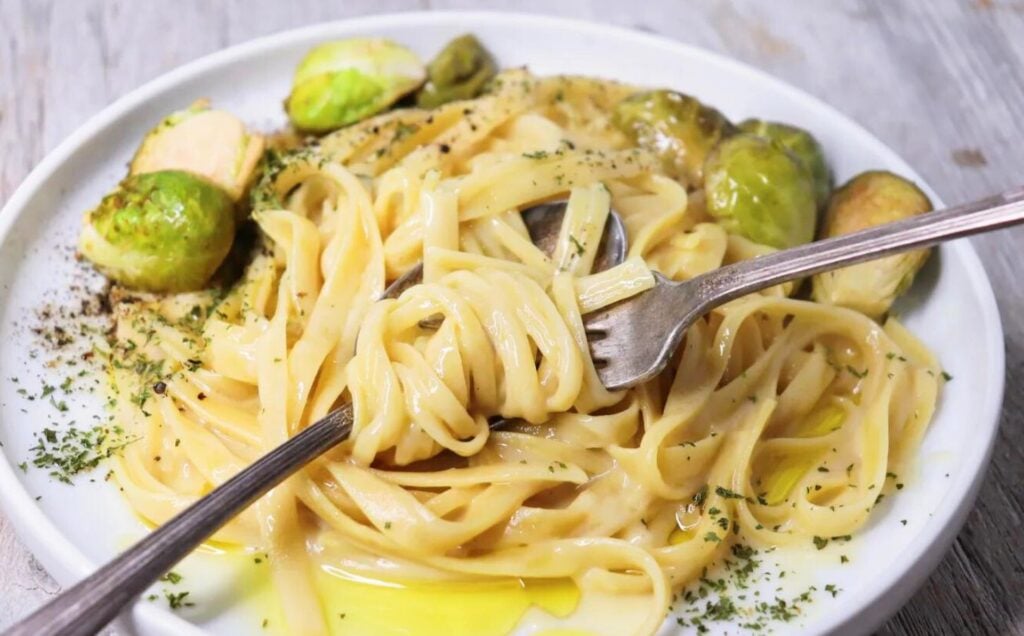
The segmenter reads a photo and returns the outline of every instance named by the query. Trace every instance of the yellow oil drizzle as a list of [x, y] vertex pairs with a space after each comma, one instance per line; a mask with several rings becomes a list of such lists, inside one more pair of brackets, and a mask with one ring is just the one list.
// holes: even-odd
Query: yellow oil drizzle
[[236, 596], [235, 606], [245, 607], [264, 633], [275, 635], [282, 635], [288, 633], [285, 617], [279, 596], [274, 588], [269, 567], [264, 559], [260, 564], [255, 564], [253, 553], [242, 553], [243, 561], [234, 582], [232, 593]]
[[[314, 581], [330, 634], [339, 636], [392, 635], [455, 636], [507, 636], [522, 623], [532, 628], [531, 636], [617, 636], [628, 632], [649, 610], [647, 594], [617, 595], [591, 591], [584, 594], [571, 579], [498, 579], [467, 582], [407, 582], [373, 579], [322, 564], [313, 568]], [[184, 578], [179, 584], [160, 583], [157, 589], [177, 593], [187, 590], [197, 606], [189, 610], [189, 617], [205, 620], [229, 609], [247, 616], [252, 627], [248, 632], [277, 636], [290, 634], [280, 600], [272, 581], [270, 564], [265, 553], [223, 544], [205, 545], [174, 569]], [[123, 544], [131, 545], [138, 537], [126, 537]]]
[[812, 467], [816, 462], [815, 458], [807, 459], [799, 457], [785, 458], [774, 470], [762, 479], [762, 487], [765, 492], [764, 499], [767, 504], [772, 506], [780, 504], [787, 499], [795, 486]]
[[[406, 636], [412, 634], [427, 636], [505, 636], [512, 632], [531, 608], [536, 607], [555, 619], [566, 619], [580, 606], [581, 592], [572, 579], [504, 579], [440, 582], [394, 581], [369, 578], [327, 565], [314, 567], [314, 582], [330, 633], [339, 636]], [[272, 583], [270, 566], [265, 554], [222, 544], [205, 544], [177, 570], [186, 574], [181, 589], [190, 591], [201, 607], [213, 597], [230, 594], [232, 606], [249, 613], [262, 634], [279, 635], [288, 633], [282, 606]], [[558, 628], [536, 632], [545, 636], [594, 636], [592, 631]], [[213, 567], [222, 574], [217, 581], [207, 580], [202, 586], [199, 571]], [[180, 591], [176, 585], [164, 584], [170, 591]]]
[[[425, 636], [504, 636], [513, 630], [531, 606], [536, 606], [557, 618], [566, 618], [576, 609], [580, 598], [579, 588], [569, 579], [536, 580], [504, 579], [489, 581], [463, 582], [394, 582], [367, 579], [329, 566], [318, 568], [315, 580], [332, 634], [351, 636], [373, 635], [378, 636], [417, 634]], [[552, 632], [551, 636], [576, 636], [583, 632]]]
[[695, 535], [695, 530], [691, 528], [684, 530], [680, 528], [675, 528], [670, 532], [668, 539], [669, 544], [676, 545], [686, 542], [693, 539]]
[[801, 424], [797, 433], [798, 437], [816, 437], [824, 435], [836, 430], [842, 426], [847, 413], [840, 407], [834, 404], [825, 404], [809, 413]]
[[[818, 455], [796, 454], [782, 459], [771, 472], [762, 477], [761, 486], [764, 491], [764, 500], [769, 505], [778, 505], [788, 498], [796, 485], [819, 461]], [[834, 404], [825, 404], [811, 411], [798, 426], [793, 435], [803, 438], [820, 437], [840, 428], [844, 422], [847, 413], [840, 407]]]

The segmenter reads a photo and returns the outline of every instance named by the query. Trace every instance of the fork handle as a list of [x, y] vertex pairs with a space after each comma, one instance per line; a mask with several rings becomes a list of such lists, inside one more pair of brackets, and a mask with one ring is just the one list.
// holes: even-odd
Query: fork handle
[[773, 253], [720, 268], [691, 281], [701, 287], [701, 297], [708, 299], [704, 311], [734, 299], [778, 284], [893, 254], [930, 246], [948, 240], [1024, 223], [1024, 186], [1002, 194], [887, 224]]
[[334, 411], [249, 466], [134, 545], [110, 562], [7, 630], [3, 636], [90, 636], [97, 633], [155, 581], [229, 520], [302, 466], [349, 436], [352, 425], [352, 406], [347, 405]]

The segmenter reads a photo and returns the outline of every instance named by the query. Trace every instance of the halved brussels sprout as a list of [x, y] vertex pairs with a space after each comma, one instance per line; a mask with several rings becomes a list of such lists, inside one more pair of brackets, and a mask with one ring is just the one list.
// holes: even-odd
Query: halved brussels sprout
[[492, 56], [472, 34], [465, 34], [450, 41], [427, 66], [428, 81], [417, 95], [417, 105], [424, 108], [433, 108], [448, 102], [476, 97], [482, 92], [487, 82], [496, 75], [497, 68]]
[[[932, 210], [932, 205], [927, 196], [913, 183], [895, 174], [884, 171], [869, 171], [857, 175], [833, 194], [826, 210], [822, 238], [835, 237], [882, 224], [896, 221]], [[926, 249], [886, 257], [814, 276], [812, 295], [817, 302], [851, 308], [878, 319], [889, 310], [893, 301], [910, 287], [916, 274], [927, 260], [930, 251]]]
[[613, 115], [613, 124], [639, 144], [657, 153], [668, 173], [685, 181], [688, 186], [698, 187], [703, 183], [704, 165], [707, 156], [720, 141], [735, 132], [734, 126], [717, 110], [703, 104], [694, 97], [668, 90], [655, 90], [634, 94], [618, 104]]
[[249, 133], [237, 117], [224, 111], [210, 109], [208, 101], [200, 99], [188, 108], [171, 114], [147, 134], [130, 164], [129, 174], [134, 175], [170, 170], [185, 171], [204, 178], [224, 190], [235, 201], [240, 199], [253, 174], [264, 148], [264, 137]]
[[210, 279], [229, 251], [234, 238], [236, 226], [233, 201], [223, 190], [199, 177], [183, 171], [162, 171], [129, 176], [94, 209], [87, 213], [79, 241], [79, 251], [111, 279], [130, 288], [154, 292], [178, 292], [200, 289]]
[[755, 119], [748, 119], [739, 125], [740, 130], [776, 141], [798, 158], [810, 172], [813, 179], [817, 204], [821, 208], [827, 203], [832, 187], [832, 177], [821, 146], [811, 133], [803, 129], [786, 124]]
[[815, 237], [816, 205], [812, 178], [801, 162], [779, 143], [759, 136], [740, 134], [723, 141], [708, 158], [705, 168], [705, 194], [707, 211], [729, 231], [761, 244], [782, 249], [809, 242]]
[[292, 91], [284, 104], [292, 124], [301, 130], [317, 133], [327, 132], [358, 121], [383, 110], [422, 84], [426, 74], [422, 63], [415, 53], [403, 46], [384, 38], [354, 38], [322, 44], [312, 49], [299, 64], [294, 75]]

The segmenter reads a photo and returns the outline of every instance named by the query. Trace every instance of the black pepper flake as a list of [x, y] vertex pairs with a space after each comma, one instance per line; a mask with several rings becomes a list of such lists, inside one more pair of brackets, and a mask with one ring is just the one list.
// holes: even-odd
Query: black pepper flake
[[441, 154], [446, 154], [450, 152], [451, 148], [448, 144], [443, 143], [439, 146]]
[[165, 382], [161, 381], [157, 381], [153, 386], [153, 391], [159, 395], [163, 395], [166, 391], [167, 386]]
[[197, 399], [201, 401], [206, 399], [206, 394], [202, 392], [199, 392], [197, 395]]

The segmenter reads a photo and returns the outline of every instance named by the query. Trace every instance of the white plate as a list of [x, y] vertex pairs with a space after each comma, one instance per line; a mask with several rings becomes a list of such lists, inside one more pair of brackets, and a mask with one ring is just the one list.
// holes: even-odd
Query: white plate
[[[143, 531], [113, 488], [99, 480], [71, 487], [49, 480], [42, 471], [15, 467], [28, 457], [33, 435], [56, 411], [40, 401], [28, 402], [16, 392], [20, 386], [36, 392], [43, 381], [58, 385], [67, 372], [46, 367], [47, 353], [34, 357], [33, 313], [46, 298], [58, 302], [83, 274], [70, 256], [81, 214], [123, 175], [125, 163], [145, 131], [164, 115], [203, 95], [261, 128], [283, 123], [280, 105], [296, 62], [309, 47], [323, 40], [360, 35], [387, 35], [428, 57], [453, 35], [474, 31], [505, 66], [526, 64], [537, 73], [581, 73], [621, 79], [640, 85], [669, 86], [697, 95], [736, 120], [752, 115], [795, 123], [811, 130], [823, 143], [839, 181], [867, 168], [886, 168], [922, 182], [909, 166], [865, 130], [825, 104], [758, 71], [713, 54], [658, 37], [587, 23], [538, 16], [457, 12], [375, 16], [290, 31], [234, 47], [186, 65], [130, 93], [90, 120], [38, 165], [0, 213], [0, 453], [0, 503], [22, 539], [62, 585], [81, 578]], [[942, 558], [969, 512], [985, 469], [997, 427], [1004, 380], [1003, 335], [992, 291], [976, 254], [967, 242], [943, 245], [904, 304], [906, 324], [932, 348], [955, 379], [947, 385], [939, 409], [920, 450], [917, 473], [875, 513], [869, 526], [844, 550], [853, 560], [840, 568], [836, 554], [825, 550], [818, 561], [789, 564], [807, 580], [836, 582], [843, 591], [835, 600], [823, 594], [802, 621], [778, 628], [816, 634], [870, 632], [902, 605]], [[251, 597], [248, 606], [212, 602], [189, 618], [211, 632], [237, 634], [258, 630]], [[155, 603], [140, 602], [131, 615], [137, 631], [147, 634], [188, 634], [199, 630]], [[78, 395], [67, 418], [87, 425], [102, 412], [99, 396]], [[675, 633], [674, 622], [668, 621], [664, 632]], [[214, 577], [205, 571], [195, 579]]]

